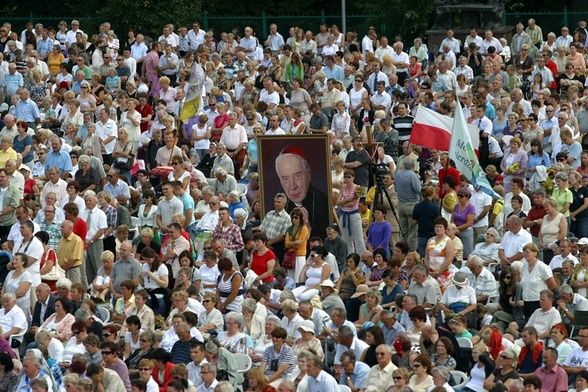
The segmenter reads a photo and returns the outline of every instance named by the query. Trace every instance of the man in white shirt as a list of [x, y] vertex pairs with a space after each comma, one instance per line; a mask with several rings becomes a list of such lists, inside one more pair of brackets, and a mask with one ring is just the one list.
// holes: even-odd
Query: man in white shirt
[[219, 382], [215, 378], [216, 376], [217, 368], [214, 364], [210, 363], [206, 363], [202, 365], [200, 376], [201, 374], [202, 383], [197, 387], [196, 392], [214, 392], [215, 389]]
[[86, 258], [84, 262], [86, 265], [82, 265], [81, 271], [82, 277], [82, 283], [93, 282], [98, 270], [103, 264], [101, 256], [104, 249], [103, 244], [103, 237], [104, 233], [108, 227], [107, 219], [105, 214], [97, 205], [97, 198], [95, 193], [91, 192], [85, 196], [86, 208], [79, 216], [86, 222], [87, 227], [87, 231], [85, 243], [86, 249]]
[[523, 247], [528, 244], [532, 243], [532, 237], [530, 233], [522, 228], [522, 219], [514, 215], [507, 219], [506, 224], [507, 231], [505, 233], [500, 245], [499, 253], [499, 257], [503, 267], [510, 264], [515, 261], [522, 260], [523, 256]]
[[99, 121], [96, 122], [96, 133], [102, 142], [104, 148], [102, 156], [105, 164], [112, 165], [113, 161], [112, 155], [118, 134], [118, 129], [117, 125], [113, 120], [109, 118], [109, 114], [107, 110], [103, 108], [99, 113]]
[[265, 135], [284, 135], [286, 134], [284, 130], [280, 128], [280, 126], [279, 117], [276, 115], [272, 115], [270, 118], [269, 123], [269, 127]]
[[388, 45], [388, 41], [387, 37], [383, 36], [380, 40], [380, 47], [376, 49], [375, 54], [376, 58], [381, 61], [383, 61], [383, 56], [387, 54], [391, 56], [394, 53], [394, 49], [390, 46]]
[[374, 53], [374, 42], [377, 38], [376, 34], [374, 30], [370, 29], [367, 34], [363, 37], [361, 44], [362, 54], [365, 59], [368, 52]]
[[483, 38], [478, 35], [478, 32], [476, 28], [472, 28], [469, 35], [465, 38], [463, 47], [465, 52], [466, 50], [467, 52], [470, 42], [474, 42], [478, 48], [478, 53], [482, 54], [481, 50], [482, 42], [483, 42]]
[[561, 30], [562, 35], [557, 38], [555, 42], [555, 47], [557, 48], [562, 47], [562, 46], [566, 48], [566, 52], [569, 52], [569, 45], [573, 42], [573, 38], [569, 33], [569, 29], [567, 26], [563, 26]]
[[387, 110], [390, 106], [392, 101], [390, 96], [385, 90], [386, 85], [384, 81], [378, 81], [376, 88], [376, 93], [372, 95], [371, 100], [373, 110], [383, 110], [387, 113]]
[[270, 24], [270, 33], [264, 43], [266, 47], [267, 47], [271, 50], [273, 54], [279, 53], [282, 49], [285, 43], [282, 34], [278, 33], [276, 24]]
[[196, 342], [191, 345], [190, 351], [192, 362], [187, 365], [188, 373], [188, 379], [194, 383], [194, 385], [202, 385], [202, 378], [200, 373], [204, 364], [209, 363], [206, 359], [206, 351], [204, 343], [200, 342]]
[[280, 101], [279, 94], [275, 91], [275, 87], [271, 78], [267, 77], [263, 79], [263, 85], [264, 87], [256, 97], [255, 106], [260, 101], [264, 102], [268, 105], [268, 109], [272, 110], [278, 105]]
[[464, 56], [460, 56], [458, 60], [458, 64], [459, 64], [453, 71], [456, 76], [456, 77], [461, 74], [463, 74], [466, 80], [465, 82], [469, 85], [469, 84], [473, 79], [473, 72], [472, 68], [467, 65], [467, 58]]
[[[460, 51], [460, 42], [458, 39], [454, 38], [454, 32], [450, 27], [447, 31], [447, 36], [441, 43], [440, 48], [444, 48], [445, 44], [448, 44], [450, 48], [454, 55], [458, 55]], [[441, 49], [440, 52], [441, 54]]]
[[342, 326], [338, 332], [338, 343], [336, 347], [336, 351], [334, 359], [334, 365], [341, 365], [341, 361], [340, 358], [342, 353], [348, 350], [353, 351], [357, 356], [361, 357], [361, 354], [369, 345], [356, 337], [352, 329], [346, 326]]
[[393, 372], [398, 369], [392, 362], [392, 358], [393, 348], [385, 344], [381, 344], [376, 347], [376, 359], [378, 364], [373, 366], [369, 372], [364, 391], [367, 392], [375, 392], [387, 390], [394, 382], [392, 376]]
[[218, 224], [219, 217], [218, 210], [220, 206], [220, 200], [216, 195], [210, 198], [209, 204], [210, 211], [203, 215], [199, 222], [196, 225], [196, 230], [202, 230], [210, 232], [214, 231], [214, 230]]
[[66, 47], [69, 48], [73, 43], [77, 42], [76, 35], [79, 31], [82, 35], [83, 34], [83, 30], [79, 29], [79, 21], [75, 20], [74, 19], [71, 23], [71, 27], [72, 29], [67, 32], [67, 36]]
[[2, 335], [5, 339], [9, 339], [10, 336], [22, 332], [23, 328], [26, 330], [27, 323], [26, 320], [26, 316], [21, 308], [16, 305], [16, 295], [13, 293], [5, 293], [2, 297], [1, 301], [2, 305], [2, 309], [0, 309], [0, 326], [2, 329]]
[[502, 46], [499, 41], [499, 40], [493, 37], [493, 34], [491, 30], [486, 30], [485, 34], [485, 38], [480, 46], [481, 46], [481, 54], [484, 56], [489, 56], [488, 49], [491, 45], [492, 46], [496, 49], [496, 53], [500, 53], [502, 50]]
[[368, 86], [371, 94], [375, 94], [377, 90], [377, 83], [381, 81], [385, 83], [385, 87], [389, 87], [389, 82], [388, 77], [385, 73], [380, 71], [380, 64], [377, 62], [373, 62], [372, 65], [373, 73], [369, 77], [367, 81]]
[[407, 53], [403, 52], [403, 42], [396, 42], [393, 46], [395, 50], [392, 56], [393, 58], [393, 64], [397, 69], [397, 73], [400, 85], [403, 86], [405, 80], [409, 75], [408, 69], [409, 65], [409, 58]]
[[204, 38], [205, 33], [204, 31], [200, 29], [200, 24], [198, 21], [194, 21], [196, 22], [193, 22], [193, 29], [191, 29], [188, 33], [188, 38], [190, 46], [190, 48], [194, 51], [196, 51], [200, 45], [204, 43], [205, 39]]
[[476, 213], [474, 220], [474, 224], [472, 225], [474, 232], [474, 238], [477, 238], [480, 234], [485, 234], [488, 228], [488, 215], [492, 205], [492, 197], [482, 191], [480, 187], [476, 187], [476, 189], [470, 201], [473, 205], [475, 209]]

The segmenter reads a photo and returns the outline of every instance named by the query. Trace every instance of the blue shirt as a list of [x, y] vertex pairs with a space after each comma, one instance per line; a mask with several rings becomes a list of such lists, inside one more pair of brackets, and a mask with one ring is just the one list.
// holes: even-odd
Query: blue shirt
[[322, 369], [316, 379], [309, 375], [308, 382], [308, 392], [339, 392], [340, 390], [336, 380], [329, 374]]
[[45, 40], [41, 39], [37, 42], [37, 50], [41, 56], [42, 57], [43, 57], [48, 53], [52, 51], [54, 45], [54, 41], [50, 38], [49, 37]]
[[339, 81], [343, 80], [344, 76], [344, 74], [343, 70], [340, 66], [335, 64], [332, 70], [328, 67], [323, 67], [323, 69], [326, 75], [327, 79], [332, 78]]
[[13, 74], [9, 73], [5, 75], [4, 80], [4, 87], [6, 88], [8, 97], [15, 94], [19, 88], [24, 86], [24, 80], [22, 76], [18, 71]]
[[184, 194], [180, 196], [177, 196], [180, 201], [182, 202], [183, 206], [184, 215], [186, 216], [187, 210], [192, 210], [192, 217], [189, 225], [188, 226], [195, 224], [194, 211], [194, 201], [192, 197], [186, 192], [184, 192]]
[[28, 154], [25, 156], [23, 156], [23, 163], [28, 163], [34, 159], [34, 155], [33, 140], [31, 136], [28, 135], [27, 134], [23, 140], [19, 140], [18, 134], [13, 141], [13, 149], [17, 152], [22, 154], [27, 145], [31, 147]]
[[33, 123], [40, 118], [40, 113], [38, 107], [30, 98], [25, 101], [19, 100], [16, 104], [16, 115], [19, 119], [23, 119], [26, 123]]
[[368, 365], [360, 361], [356, 361], [354, 371], [350, 375], [346, 374], [345, 370], [342, 371], [341, 377], [339, 383], [341, 385], [347, 385], [346, 379], [348, 375], [356, 388], [361, 389], [365, 387], [368, 375], [371, 369]]
[[116, 185], [112, 185], [109, 180], [104, 186], [104, 191], [107, 191], [110, 195], [110, 196], [114, 198], [119, 196], [122, 195], [126, 197], [128, 199], [130, 199], [130, 192], [128, 184], [123, 181], [119, 178], [118, 181]]
[[60, 177], [63, 171], [72, 171], [72, 164], [70, 155], [62, 149], [57, 154], [52, 150], [48, 152], [45, 164], [45, 171], [51, 167], [56, 166], [59, 170]]

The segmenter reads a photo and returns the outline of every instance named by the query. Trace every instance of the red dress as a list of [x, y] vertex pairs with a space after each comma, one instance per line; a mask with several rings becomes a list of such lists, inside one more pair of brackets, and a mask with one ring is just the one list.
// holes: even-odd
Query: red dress
[[[275, 254], [269, 248], [263, 255], [259, 255], [258, 251], [254, 251], [252, 256], [251, 263], [251, 268], [257, 275], [261, 275], [267, 272], [267, 263], [271, 260], [276, 258]], [[272, 282], [274, 279], [273, 275], [271, 275], [262, 280], [264, 283], [268, 282]]]

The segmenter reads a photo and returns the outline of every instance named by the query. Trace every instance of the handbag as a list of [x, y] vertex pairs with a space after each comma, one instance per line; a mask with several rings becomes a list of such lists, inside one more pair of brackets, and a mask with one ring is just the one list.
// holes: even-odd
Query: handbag
[[[130, 153], [128, 158], [120, 157], [116, 158], [113, 165], [115, 168], [123, 170], [130, 170], [133, 168], [134, 164], [134, 154]], [[125, 150], [126, 148], [129, 144], [128, 142], [126, 146], [125, 144]]]
[[290, 270], [295, 269], [296, 265], [296, 260], [297, 254], [296, 256], [297, 251], [295, 250], [292, 250], [285, 252], [284, 257], [282, 263], [282, 267], [288, 270]]
[[[42, 280], [51, 281], [56, 281], [60, 279], [61, 278], [66, 277], [65, 272], [59, 265], [58, 261], [56, 260], [54, 265], [50, 272], [46, 274], [41, 276]], [[51, 251], [56, 252], [52, 249], [50, 247], [44, 255], [45, 259]]]

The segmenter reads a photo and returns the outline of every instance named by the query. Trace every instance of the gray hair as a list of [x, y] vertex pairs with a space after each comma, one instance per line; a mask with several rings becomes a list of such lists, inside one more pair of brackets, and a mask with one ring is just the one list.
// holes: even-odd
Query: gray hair
[[447, 381], [451, 378], [451, 374], [449, 369], [445, 366], [436, 366], [431, 369], [431, 373], [437, 375]]
[[242, 304], [242, 308], [245, 309], [249, 310], [250, 312], [254, 313], [256, 309], [256, 302], [254, 299], [250, 298], [246, 298], [243, 302]]
[[85, 309], [81, 308], [75, 312], [75, 319], [76, 321], [80, 321], [87, 322], [91, 317], [91, 315], [89, 311]]
[[566, 284], [564, 284], [559, 288], [558, 292], [560, 293], [573, 294], [574, 291], [573, 290], [570, 285]]
[[519, 271], [519, 273], [522, 269], [523, 263], [520, 261], [518, 260], [511, 263], [511, 266], [515, 271]]
[[490, 233], [494, 234], [496, 241], [496, 242], [500, 242], [501, 238], [499, 233], [495, 228], [491, 227], [486, 232], [486, 234]]
[[90, 158], [88, 155], [81, 155], [78, 159], [78, 163], [81, 164], [90, 164], [91, 159]]
[[16, 295], [13, 293], [5, 293], [2, 297], [2, 299], [11, 299], [14, 303], [16, 300]]
[[514, 379], [511, 383], [509, 387], [515, 387], [518, 392], [522, 392], [524, 390], [524, 386], [523, 382], [519, 379]]
[[209, 195], [214, 195], [214, 188], [212, 186], [208, 185], [202, 188], [202, 193], [205, 193]]
[[555, 177], [556, 180], [559, 179], [562, 181], [568, 181], [568, 175], [564, 172], [559, 172]]
[[244, 328], [245, 326], [245, 321], [243, 315], [239, 313], [235, 312], [229, 312], [225, 317], [225, 322], [228, 322], [229, 320], [233, 320], [238, 323], [240, 328]]
[[280, 388], [283, 384], [284, 386], [284, 388], [288, 389], [288, 390], [293, 392], [295, 391], [295, 387], [293, 382], [288, 380], [283, 379], [280, 384]]
[[69, 279], [64, 277], [57, 280], [56, 287], [59, 288], [66, 288], [69, 290], [71, 287], [72, 283]]
[[411, 156], [407, 156], [404, 160], [403, 164], [405, 170], [414, 170], [415, 166], [414, 158]]
[[468, 257], [468, 261], [470, 260], [475, 263], [476, 266], [483, 266], [483, 260], [480, 256], [474, 255], [472, 255]]
[[417, 264], [413, 269], [413, 273], [417, 271], [421, 273], [426, 276], [428, 276], [428, 271], [427, 267], [422, 264]]
[[235, 390], [232, 385], [229, 381], [220, 381], [215, 388], [215, 392], [217, 388], [220, 392], [234, 392]]
[[272, 314], [267, 317], [265, 321], [266, 321], [266, 323], [270, 321], [274, 322], [275, 325], [278, 326], [281, 324], [281, 320], [276, 316]]
[[215, 373], [215, 375], [217, 371], [217, 367], [213, 364], [214, 363], [208, 362], [201, 366], [201, 368], [206, 368], [207, 371], [211, 373]]

